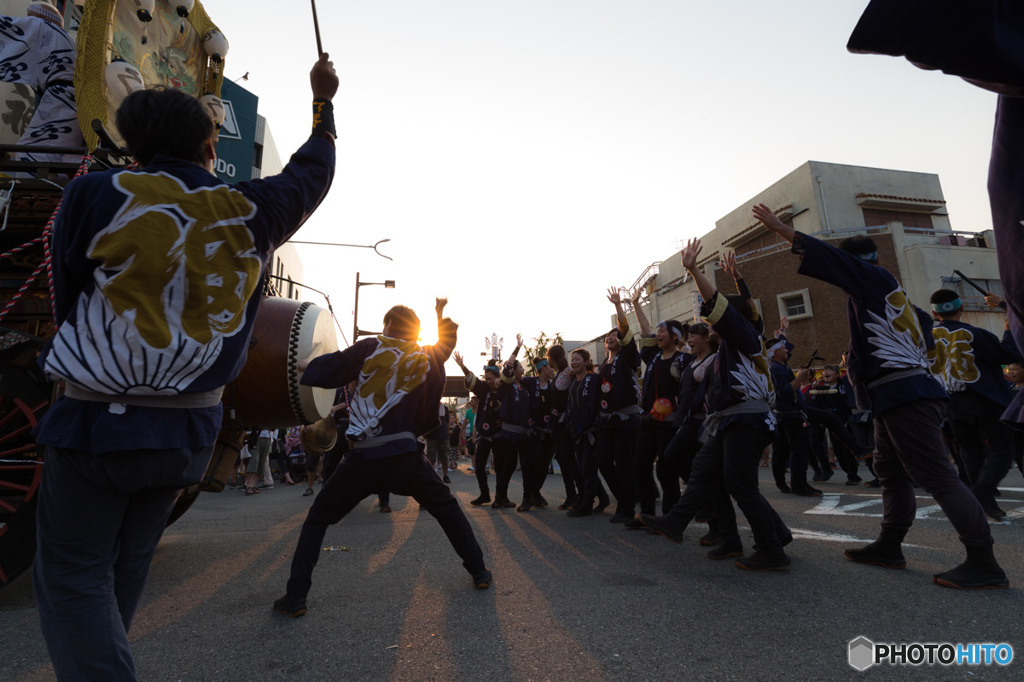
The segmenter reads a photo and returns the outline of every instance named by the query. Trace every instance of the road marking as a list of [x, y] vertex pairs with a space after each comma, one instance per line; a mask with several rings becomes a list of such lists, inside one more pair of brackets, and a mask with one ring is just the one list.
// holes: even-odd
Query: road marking
[[[810, 515], [828, 515], [882, 518], [882, 495], [848, 494], [839, 494], [825, 493], [816, 506], [803, 512]], [[939, 505], [935, 504], [932, 496], [915, 496], [915, 500], [930, 500], [933, 504], [918, 507], [915, 516], [916, 520], [945, 520], [946, 518]], [[1000, 497], [999, 504], [1007, 513], [1007, 518], [1002, 522], [992, 522], [999, 525], [1006, 525], [1011, 519], [1018, 520], [1024, 519], [1024, 507], [1010, 507], [1010, 505], [1024, 504], [1024, 500], [1011, 500]], [[842, 497], [865, 498], [843, 504]], [[1012, 489], [1000, 488], [1005, 491]]]

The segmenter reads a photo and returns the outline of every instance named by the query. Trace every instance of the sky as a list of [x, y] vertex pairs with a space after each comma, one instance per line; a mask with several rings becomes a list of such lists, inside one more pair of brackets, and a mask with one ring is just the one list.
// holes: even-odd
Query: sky
[[[359, 326], [375, 331], [389, 306], [406, 303], [430, 321], [435, 296], [449, 297], [448, 314], [460, 324], [459, 349], [472, 366], [492, 332], [505, 339], [505, 355], [519, 332], [530, 342], [538, 333], [587, 340], [607, 329], [613, 309], [605, 296], [609, 286], [629, 287], [651, 263], [675, 257], [682, 241], [712, 231], [717, 220], [808, 160], [938, 173], [954, 230], [990, 229], [986, 177], [996, 96], [955, 78], [915, 68], [903, 59], [849, 53], [844, 46], [868, 0], [697, 3], [674, 0], [362, 0], [337, 0], [317, 5], [322, 41], [341, 78], [335, 105], [338, 165], [331, 193], [295, 239], [360, 244], [390, 239], [381, 249], [393, 262], [364, 249], [298, 245], [306, 284], [329, 293], [342, 329], [350, 342], [356, 272], [363, 281], [396, 280], [396, 288], [362, 287], [359, 294]], [[260, 98], [259, 111], [266, 119], [284, 160], [307, 138], [311, 119], [308, 72], [317, 56], [310, 4], [260, 1], [205, 0], [204, 7], [230, 41], [225, 72]]]

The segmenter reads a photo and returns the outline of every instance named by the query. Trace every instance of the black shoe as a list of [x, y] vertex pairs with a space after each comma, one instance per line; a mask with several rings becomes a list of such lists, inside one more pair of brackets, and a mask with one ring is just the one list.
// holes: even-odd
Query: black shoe
[[845, 484], [848, 486], [856, 486], [862, 483], [862, 479], [858, 476], [852, 476], [854, 477], [849, 477]]
[[853, 561], [893, 569], [905, 569], [907, 565], [899, 544], [877, 540], [861, 548], [844, 550], [844, 556]]
[[473, 500], [469, 501], [472, 506], [481, 506], [491, 503], [491, 498], [489, 493], [482, 493], [479, 497]]
[[637, 514], [636, 519], [649, 529], [653, 530], [669, 539], [677, 544], [681, 544], [683, 539], [683, 530], [679, 528], [677, 524], [665, 516], [654, 516], [642, 514]]
[[563, 511], [571, 509], [576, 502], [576, 498], [567, 498], [563, 503], [557, 506], [557, 509]]
[[993, 500], [992, 502], [982, 505], [987, 516], [994, 521], [1002, 521], [1007, 515], [1007, 513], [999, 507], [997, 503]]
[[778, 489], [783, 493], [787, 493], [787, 494], [792, 492], [791, 488], [785, 483], [776, 483]]
[[610, 504], [610, 500], [606, 500], [602, 501], [599, 501], [598, 505], [593, 509], [594, 513], [599, 514], [603, 513], [607, 508]]
[[806, 483], [802, 485], [793, 487], [792, 490], [793, 494], [800, 496], [811, 497], [822, 497], [822, 491], [814, 488]]
[[723, 560], [731, 558], [742, 557], [743, 553], [742, 545], [737, 542], [730, 542], [728, 543], [723, 543], [706, 553], [707, 557], [714, 560]]
[[865, 482], [864, 485], [871, 488], [881, 488], [881, 483], [879, 479], [875, 478], [875, 479]]
[[709, 530], [705, 535], [700, 538], [699, 543], [701, 546], [714, 547], [721, 543], [723, 538], [717, 531]]
[[307, 611], [307, 607], [305, 598], [294, 597], [286, 595], [274, 601], [273, 611], [287, 616], [291, 618], [297, 618], [303, 616]]
[[761, 572], [787, 570], [791, 567], [791, 562], [788, 556], [783, 553], [775, 554], [767, 554], [756, 550], [750, 557], [740, 558], [735, 561], [735, 566], [743, 570]]
[[593, 510], [589, 508], [573, 508], [568, 511], [567, 517], [580, 517], [589, 516], [593, 514]]
[[443, 482], [446, 484], [450, 484], [451, 482], [450, 476], [446, 475], [443, 478]]
[[834, 474], [833, 470], [829, 469], [822, 473], [818, 480], [822, 482], [826, 482], [832, 478]]
[[527, 512], [532, 509], [532, 505], [525, 498], [523, 501], [516, 509], [517, 512]]
[[531, 501], [531, 505], [541, 509], [547, 508], [549, 505], [548, 501], [540, 494], [538, 493], [532, 496]]
[[1009, 582], [1005, 573], [998, 564], [994, 556], [991, 546], [983, 548], [967, 546], [967, 560], [955, 568], [945, 572], [933, 575], [933, 582], [942, 586], [959, 589], [1003, 589], [1008, 588]]
[[819, 472], [815, 472], [812, 477], [812, 481], [817, 482], [824, 480], [823, 475], [823, 474]]
[[616, 524], [624, 524], [634, 519], [633, 515], [626, 513], [622, 512], [618, 512], [613, 515], [609, 521]]
[[642, 522], [634, 518], [627, 521], [623, 524], [623, 527], [628, 530], [644, 530], [646, 527]]
[[493, 582], [493, 576], [490, 570], [485, 568], [480, 572], [472, 576], [473, 582], [476, 589], [488, 589]]
[[381, 507], [380, 508], [380, 513], [390, 513], [392, 512], [392, 508], [390, 506], [386, 505]]

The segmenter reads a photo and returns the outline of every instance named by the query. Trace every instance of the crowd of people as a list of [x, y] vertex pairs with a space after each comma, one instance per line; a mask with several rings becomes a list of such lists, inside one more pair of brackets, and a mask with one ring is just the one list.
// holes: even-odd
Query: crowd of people
[[[638, 328], [630, 327], [619, 290], [608, 291], [618, 324], [604, 337], [605, 360], [594, 368], [588, 350], [551, 347], [544, 358], [533, 358], [532, 376], [526, 376], [520, 357], [522, 338], [505, 362], [489, 362], [478, 376], [454, 353], [473, 398], [469, 415], [479, 495], [469, 504], [525, 512], [549, 505], [540, 492], [553, 458], [558, 462], [565, 488], [564, 508], [574, 518], [590, 516], [616, 503], [609, 520], [631, 530], [649, 529], [680, 543], [686, 526], [695, 519], [709, 522], [709, 530], [700, 540], [712, 559], [734, 559], [738, 568], [759, 571], [788, 569], [790, 560], [783, 548], [793, 540], [787, 525], [759, 491], [757, 464], [769, 462], [779, 491], [814, 498], [823, 493], [810, 483], [832, 479], [835, 468], [846, 474], [846, 484], [881, 488], [885, 512], [878, 541], [844, 551], [849, 560], [895, 568], [906, 566], [899, 548], [914, 519], [916, 486], [934, 496], [958, 532], [967, 556], [963, 564], [934, 576], [936, 584], [969, 589], [1005, 587], [1009, 584], [993, 553], [988, 519], [999, 521], [1007, 515], [996, 503], [997, 487], [1015, 461], [1021, 466], [1021, 440], [999, 419], [1015, 388], [1024, 383], [1019, 354], [1008, 332], [1001, 338], [960, 321], [964, 306], [955, 291], [939, 290], [931, 297], [931, 315], [913, 306], [893, 276], [877, 264], [877, 249], [869, 237], [852, 237], [836, 247], [793, 231], [762, 205], [753, 208], [754, 217], [789, 241], [801, 257], [800, 272], [836, 285], [850, 295], [851, 353], [817, 371], [788, 366], [793, 349], [785, 317], [774, 335], [766, 334], [751, 292], [730, 255], [720, 265], [735, 281], [737, 294], [721, 294], [696, 265], [701, 246], [693, 240], [682, 253], [683, 265], [695, 280], [703, 301], [699, 322], [660, 321], [652, 327], [637, 299], [632, 301]], [[754, 551], [745, 557], [732, 503], [742, 511], [754, 535]], [[522, 469], [522, 498], [511, 500], [508, 483], [518, 464]], [[491, 455], [497, 479], [493, 498], [485, 468]], [[860, 477], [862, 462], [870, 479]]]
[[[550, 505], [541, 493], [552, 457], [562, 472], [568, 518], [592, 517], [616, 502], [610, 521], [630, 530], [648, 529], [679, 543], [691, 520], [709, 520], [708, 555], [749, 571], [785, 571], [793, 532], [759, 490], [759, 464], [771, 444], [778, 489], [811, 498], [821, 493], [810, 484], [833, 475], [822, 437], [827, 430], [848, 484], [859, 484], [859, 459], [865, 458], [883, 498], [883, 516], [877, 541], [843, 552], [852, 561], [897, 570], [908, 565], [901, 548], [915, 518], [917, 486], [936, 499], [965, 548], [965, 562], [932, 578], [939, 586], [967, 589], [1005, 589], [1010, 583], [996, 558], [989, 521], [1005, 517], [997, 502], [998, 485], [1021, 454], [1021, 439], [1004, 423], [1024, 424], [1020, 347], [962, 321], [963, 303], [953, 292], [937, 290], [929, 302], [931, 315], [913, 305], [894, 276], [878, 265], [877, 248], [869, 237], [853, 237], [834, 247], [785, 225], [763, 204], [752, 214], [800, 255], [799, 273], [830, 283], [849, 295], [850, 344], [845, 381], [839, 367], [828, 367], [819, 380], [786, 364], [792, 348], [783, 328], [770, 337], [732, 260], [722, 265], [736, 279], [738, 294], [722, 294], [697, 266], [702, 245], [693, 239], [682, 252], [682, 262], [701, 294], [700, 322], [659, 321], [652, 328], [636, 304], [639, 329], [631, 329], [619, 291], [608, 291], [618, 324], [604, 337], [606, 359], [596, 368], [587, 350], [551, 347], [527, 375], [516, 350], [477, 376], [454, 354], [475, 397], [468, 446], [480, 490], [472, 505], [526, 512]], [[213, 174], [218, 130], [200, 100], [176, 89], [156, 88], [133, 92], [119, 107], [115, 123], [138, 167], [87, 174], [69, 183], [53, 224], [50, 263], [57, 331], [39, 358], [47, 376], [66, 385], [33, 432], [45, 459], [37, 504], [38, 546], [32, 578], [43, 635], [58, 679], [135, 679], [128, 636], [153, 556], [179, 490], [203, 479], [223, 418], [222, 395], [244, 364], [270, 256], [314, 213], [331, 186], [335, 168], [333, 98], [340, 82], [326, 52], [311, 69], [312, 121], [310, 136], [278, 176], [227, 186]], [[285, 594], [273, 603], [275, 612], [303, 616], [325, 530], [370, 495], [409, 495], [436, 519], [478, 590], [494, 582], [466, 514], [445, 482], [450, 418], [441, 405], [446, 363], [456, 347], [457, 325], [443, 314], [446, 300], [437, 299], [438, 344], [420, 347], [416, 312], [398, 305], [385, 314], [383, 333], [307, 363], [302, 382], [336, 390], [334, 425], [340, 436], [320, 464], [307, 463], [308, 495], [321, 465], [324, 485], [313, 499], [294, 552]], [[1004, 291], [1018, 343], [1023, 332], [1019, 170], [1024, 113], [1016, 67], [1009, 81], [997, 68], [1004, 55], [964, 50], [955, 42], [951, 64], [913, 57], [1001, 91], [989, 183]], [[257, 431], [243, 489], [254, 496], [276, 437], [268, 431]], [[34, 83], [62, 96], [72, 88], [64, 63]], [[15, 39], [28, 32], [52, 35], [52, 17], [10, 22]], [[755, 544], [748, 555], [739, 535], [734, 502], [746, 518]], [[518, 464], [522, 469], [522, 498], [513, 502], [509, 484]], [[960, 23], [958, 13], [930, 13], [924, 19]], [[492, 498], [486, 471], [492, 457], [496, 488]], [[442, 476], [424, 456], [432, 451]]]

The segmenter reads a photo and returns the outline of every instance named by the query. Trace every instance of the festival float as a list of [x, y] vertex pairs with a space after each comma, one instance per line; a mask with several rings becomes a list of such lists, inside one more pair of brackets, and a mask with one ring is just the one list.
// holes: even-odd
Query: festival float
[[[198, 0], [75, 0], [75, 5], [65, 0], [0, 0], [1, 48], [16, 53], [0, 55], [0, 233], [0, 587], [7, 584], [30, 567], [35, 550], [35, 502], [45, 462], [30, 433], [62, 387], [46, 380], [36, 362], [39, 351], [56, 330], [49, 248], [52, 225], [66, 185], [73, 177], [96, 170], [127, 167], [132, 163], [112, 122], [119, 103], [134, 90], [159, 86], [178, 88], [202, 99], [219, 125], [225, 118], [220, 96], [229, 43]], [[338, 349], [331, 313], [315, 305], [277, 296], [272, 278], [267, 275], [245, 367], [224, 392], [224, 422], [203, 483], [181, 491], [169, 524], [181, 516], [202, 491], [221, 492], [233, 470], [247, 428], [275, 429], [318, 422], [329, 414], [335, 392], [299, 384], [303, 361]], [[32, 64], [49, 64], [45, 72], [32, 76]], [[46, 39], [34, 38], [33, 30], [44, 32]]]

